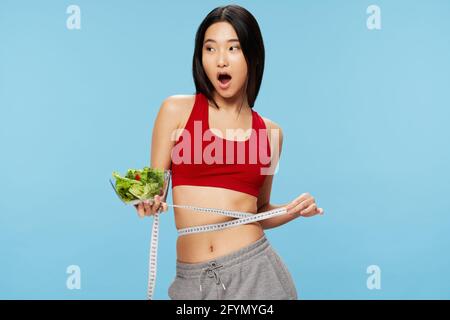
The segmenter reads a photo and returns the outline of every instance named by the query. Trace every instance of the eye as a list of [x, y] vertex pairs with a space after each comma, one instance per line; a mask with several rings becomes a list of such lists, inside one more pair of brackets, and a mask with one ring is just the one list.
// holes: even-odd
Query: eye
[[208, 49], [214, 49], [210, 47], [206, 47], [206, 49], [205, 47], [206, 51], [211, 51]]
[[240, 49], [240, 47], [236, 45], [237, 46], [229, 47], [232, 48]]

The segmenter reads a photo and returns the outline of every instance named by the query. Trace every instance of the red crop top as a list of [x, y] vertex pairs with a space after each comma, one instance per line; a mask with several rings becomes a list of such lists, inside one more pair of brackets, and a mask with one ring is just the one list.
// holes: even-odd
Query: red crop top
[[172, 188], [179, 185], [204, 186], [225, 188], [246, 193], [257, 197], [271, 163], [271, 153], [267, 130], [264, 121], [256, 111], [252, 110], [252, 128], [250, 138], [244, 141], [231, 140], [222, 138], [214, 134], [209, 127], [209, 110], [208, 101], [205, 95], [198, 92], [195, 97], [195, 102], [185, 127], [173, 147], [171, 156]]

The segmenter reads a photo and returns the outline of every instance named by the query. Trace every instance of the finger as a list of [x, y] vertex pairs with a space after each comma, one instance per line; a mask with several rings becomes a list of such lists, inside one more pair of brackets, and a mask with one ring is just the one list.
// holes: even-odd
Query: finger
[[307, 217], [308, 217], [312, 216], [318, 213], [316, 211], [317, 207], [316, 203], [313, 203], [305, 209], [300, 212], [300, 215]]
[[140, 203], [134, 206], [137, 208], [137, 212], [140, 218], [143, 218], [145, 215], [143, 203]]
[[152, 211], [151, 206], [148, 202], [144, 202], [144, 213], [147, 217], [148, 216], [152, 215]]
[[289, 208], [288, 213], [292, 214], [293, 215], [299, 215], [300, 211], [306, 208], [309, 204], [307, 201], [307, 200], [299, 203], [290, 209]]
[[154, 203], [151, 208], [152, 209], [152, 213], [156, 213], [158, 210], [160, 206], [161, 202], [160, 197], [159, 195], [155, 195], [154, 199]]
[[168, 211], [168, 206], [166, 202], [162, 202], [162, 211], [164, 212]]
[[298, 204], [294, 207], [292, 209], [288, 210], [288, 213], [293, 214], [299, 215], [301, 211], [307, 208], [308, 208], [309, 205], [314, 202], [314, 199], [307, 199]]
[[290, 210], [296, 206], [303, 201], [306, 195], [306, 193], [304, 193], [298, 197], [289, 203], [286, 207], [289, 211]]
[[285, 207], [289, 210], [290, 210], [297, 206], [299, 204], [303, 202], [303, 201], [308, 199], [308, 198], [312, 196], [308, 193], [304, 193], [295, 199]]
[[324, 213], [324, 209], [322, 208], [317, 208], [317, 213], [321, 215], [325, 214]]

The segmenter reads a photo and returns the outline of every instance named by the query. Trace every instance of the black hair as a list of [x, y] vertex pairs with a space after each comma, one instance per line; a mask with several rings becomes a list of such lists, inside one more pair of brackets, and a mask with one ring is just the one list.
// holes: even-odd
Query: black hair
[[248, 103], [251, 108], [253, 108], [262, 80], [264, 68], [265, 52], [263, 40], [259, 26], [254, 16], [244, 8], [238, 5], [228, 5], [215, 8], [209, 13], [201, 23], [197, 31], [195, 39], [195, 45], [193, 57], [193, 76], [197, 93], [203, 93], [208, 99], [213, 101], [214, 105], [219, 108], [212, 95], [214, 88], [204, 70], [202, 63], [202, 50], [205, 33], [209, 26], [217, 22], [227, 22], [232, 25], [239, 39], [244, 56], [246, 60], [248, 69], [246, 90]]

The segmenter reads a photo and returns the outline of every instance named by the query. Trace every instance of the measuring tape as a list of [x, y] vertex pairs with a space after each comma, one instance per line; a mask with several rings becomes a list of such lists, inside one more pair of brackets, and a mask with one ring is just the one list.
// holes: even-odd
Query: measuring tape
[[[199, 207], [187, 205], [183, 205], [167, 204], [168, 206], [189, 209], [200, 212], [210, 213], [214, 213], [226, 216], [237, 218], [236, 220], [213, 224], [190, 227], [179, 229], [177, 230], [179, 235], [193, 234], [197, 233], [215, 231], [223, 229], [266, 219], [285, 214], [287, 213], [286, 207], [282, 207], [267, 211], [255, 214], [245, 212], [220, 209]], [[151, 235], [149, 260], [148, 281], [148, 299], [152, 300], [156, 282], [157, 262], [158, 235], [159, 227], [159, 212], [156, 212], [153, 216], [152, 234]]]

